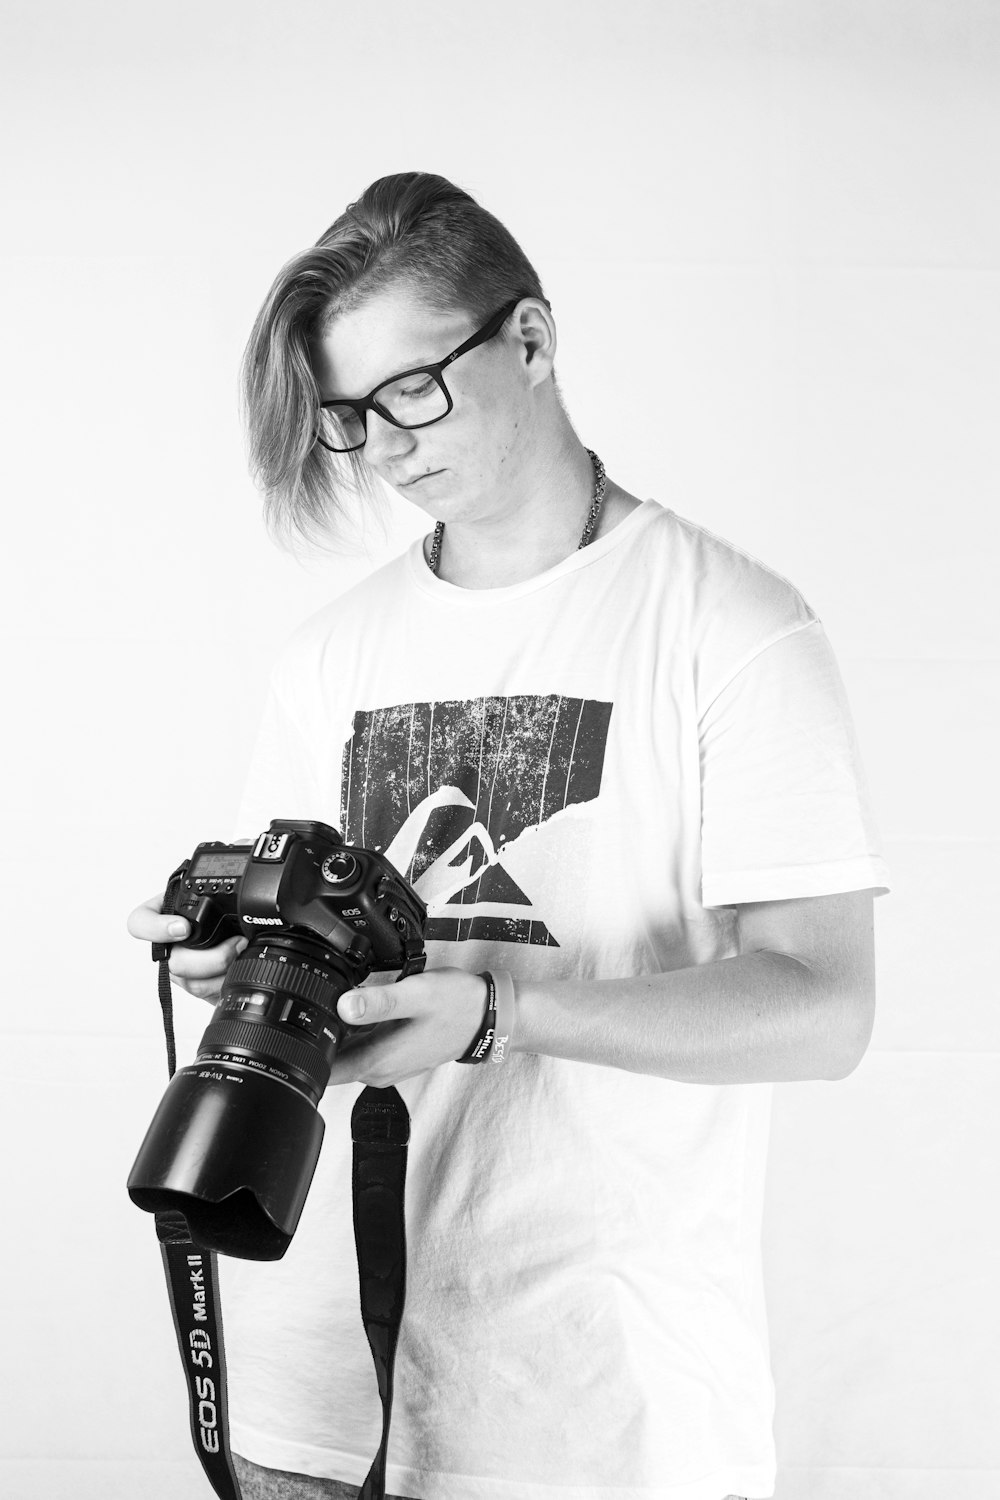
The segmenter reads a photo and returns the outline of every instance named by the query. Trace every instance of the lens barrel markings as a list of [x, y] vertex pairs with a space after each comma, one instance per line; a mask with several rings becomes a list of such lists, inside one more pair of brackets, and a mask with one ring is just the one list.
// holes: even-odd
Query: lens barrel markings
[[335, 986], [331, 979], [294, 963], [274, 960], [255, 954], [251, 948], [249, 953], [236, 960], [226, 977], [226, 990], [245, 987], [253, 989], [270, 988], [285, 994], [293, 995], [319, 1003], [329, 1010], [335, 1010], [337, 998], [349, 985]]
[[318, 1047], [306, 1045], [283, 1030], [262, 1021], [224, 1019], [210, 1024], [205, 1033], [198, 1054], [199, 1061], [208, 1058], [220, 1051], [228, 1052], [237, 1049], [250, 1053], [255, 1057], [275, 1059], [293, 1068], [322, 1090], [329, 1075], [329, 1062]]

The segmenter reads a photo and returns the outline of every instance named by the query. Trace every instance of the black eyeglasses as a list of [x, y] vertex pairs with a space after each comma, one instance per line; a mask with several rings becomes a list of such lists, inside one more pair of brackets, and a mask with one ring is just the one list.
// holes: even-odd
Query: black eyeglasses
[[366, 415], [370, 408], [394, 426], [404, 429], [421, 428], [442, 420], [453, 408], [454, 403], [443, 377], [443, 371], [461, 356], [494, 337], [521, 300], [520, 295], [497, 311], [486, 324], [440, 362], [407, 370], [379, 384], [364, 399], [321, 402], [315, 440], [330, 451], [341, 453], [355, 451], [364, 446], [367, 436]]

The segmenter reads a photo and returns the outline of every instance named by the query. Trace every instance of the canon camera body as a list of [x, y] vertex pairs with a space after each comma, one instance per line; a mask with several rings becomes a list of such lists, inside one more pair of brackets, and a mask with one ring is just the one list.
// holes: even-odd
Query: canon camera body
[[425, 907], [407, 882], [380, 853], [344, 844], [339, 832], [322, 822], [274, 820], [253, 844], [202, 843], [170, 879], [166, 904], [191, 924], [185, 945], [203, 950], [240, 934], [249, 940], [247, 948], [229, 965], [215, 1013], [201, 1040], [194, 1062], [174, 1073], [145, 1138], [127, 1183], [131, 1199], [145, 1211], [180, 1210], [194, 1239], [204, 1247], [249, 1259], [280, 1259], [291, 1241], [313, 1176], [325, 1126], [316, 1108], [325, 1090], [334, 1058], [351, 1034], [372, 1028], [350, 1027], [337, 1016], [337, 999], [375, 971], [400, 970], [400, 978], [423, 970]]

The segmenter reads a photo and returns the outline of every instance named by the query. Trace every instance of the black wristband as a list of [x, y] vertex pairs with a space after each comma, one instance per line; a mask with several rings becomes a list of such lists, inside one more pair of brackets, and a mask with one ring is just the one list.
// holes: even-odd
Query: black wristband
[[485, 972], [480, 975], [486, 982], [487, 987], [486, 1006], [480, 1031], [466, 1052], [455, 1061], [467, 1064], [478, 1064], [486, 1060], [492, 1048], [496, 1025], [496, 1006], [494, 982], [491, 973]]

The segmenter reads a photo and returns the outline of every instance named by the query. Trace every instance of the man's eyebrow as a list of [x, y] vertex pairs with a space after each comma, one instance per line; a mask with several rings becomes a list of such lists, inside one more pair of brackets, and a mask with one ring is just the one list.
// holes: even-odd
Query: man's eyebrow
[[[403, 365], [399, 365], [395, 371], [381, 379], [365, 393], [351, 396], [338, 395], [327, 397], [322, 399], [348, 401], [365, 399], [372, 391], [389, 382], [411, 371], [423, 369], [441, 362], [441, 360], [420, 359]], [[444, 354], [441, 359], [447, 358]]]
[[453, 336], [458, 342], [454, 342], [436, 358], [418, 357], [397, 366], [395, 370], [378, 381], [363, 394], [353, 395], [338, 394], [327, 396], [320, 395], [322, 401], [342, 401], [363, 400], [374, 390], [406, 373], [442, 363], [461, 342], [461, 334], [457, 333]]

